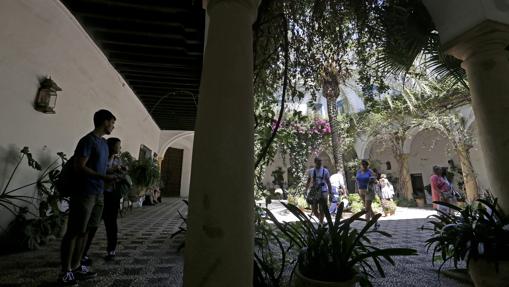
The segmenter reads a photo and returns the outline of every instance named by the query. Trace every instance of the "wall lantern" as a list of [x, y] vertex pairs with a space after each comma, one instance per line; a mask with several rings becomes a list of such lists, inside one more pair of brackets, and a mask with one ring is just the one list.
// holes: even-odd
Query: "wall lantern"
[[391, 168], [391, 163], [392, 162], [388, 161], [386, 163], [386, 170], [391, 170], [392, 166]]
[[44, 113], [53, 114], [55, 113], [55, 109], [57, 97], [57, 92], [62, 90], [52, 79], [48, 77], [41, 81], [34, 105], [34, 107], [36, 110]]

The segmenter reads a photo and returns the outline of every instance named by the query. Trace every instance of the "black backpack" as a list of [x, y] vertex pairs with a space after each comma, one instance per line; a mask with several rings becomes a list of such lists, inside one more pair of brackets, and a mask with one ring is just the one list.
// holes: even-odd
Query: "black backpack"
[[75, 183], [75, 178], [74, 155], [68, 161], [64, 163], [61, 170], [59, 175], [55, 182], [55, 187], [57, 192], [59, 193], [60, 197], [70, 197], [72, 192], [74, 181]]

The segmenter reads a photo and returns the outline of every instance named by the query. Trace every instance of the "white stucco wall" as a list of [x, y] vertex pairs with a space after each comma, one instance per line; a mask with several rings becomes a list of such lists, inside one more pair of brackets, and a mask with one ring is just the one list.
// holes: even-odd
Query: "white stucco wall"
[[[29, 146], [37, 159], [44, 159], [43, 164], [56, 157], [56, 152], [61, 151], [71, 155], [79, 138], [93, 129], [93, 112], [103, 108], [111, 110], [117, 118], [116, 127], [112, 135], [122, 140], [123, 148], [137, 157], [141, 143], [156, 151], [159, 146], [160, 130], [137, 97], [67, 9], [57, 0], [2, 0], [0, 7], [0, 84], [0, 186], [6, 182], [5, 177], [11, 169], [14, 161], [6, 159], [15, 157], [21, 146]], [[39, 78], [49, 76], [64, 90], [58, 94], [56, 114], [48, 115], [34, 110], [33, 104], [39, 85]], [[37, 173], [29, 170], [24, 163], [20, 172], [13, 181], [12, 186], [18, 186], [36, 177]], [[0, 211], [0, 227], [13, 218]], [[34, 189], [27, 189], [22, 192], [32, 194]]]
[[448, 167], [448, 160], [452, 159], [458, 167], [460, 167], [460, 163], [455, 151], [447, 139], [441, 135], [436, 131], [428, 131], [420, 131], [413, 139], [410, 149], [409, 169], [411, 174], [422, 174], [424, 186], [430, 184], [429, 180], [432, 174], [432, 167], [436, 165], [444, 167]]
[[173, 131], [163, 130], [160, 135], [159, 158], [160, 162], [163, 159], [166, 151], [170, 147], [179, 149], [183, 149], [183, 158], [182, 169], [181, 184], [180, 197], [189, 197], [189, 192], [191, 173], [192, 154], [194, 138], [194, 132], [190, 131]]

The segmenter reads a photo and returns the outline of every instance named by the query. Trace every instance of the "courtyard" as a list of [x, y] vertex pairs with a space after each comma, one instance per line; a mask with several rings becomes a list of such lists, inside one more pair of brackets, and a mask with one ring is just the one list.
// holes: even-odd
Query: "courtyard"
[[[509, 160], [508, 104], [509, 84], [509, 2], [500, 0], [180, 0], [0, 0], [0, 249], [0, 274], [0, 286], [53, 286], [60, 268], [62, 284], [75, 284], [75, 274], [93, 276], [80, 261], [84, 238], [93, 234], [101, 213], [107, 217], [108, 235], [101, 225], [90, 252], [98, 278], [78, 283], [87, 286], [284, 287], [273, 271], [286, 263], [263, 255], [263, 247], [291, 247], [300, 279], [368, 285], [368, 274], [386, 272], [387, 278], [372, 278], [374, 286], [470, 286], [469, 275], [478, 287], [488, 286], [483, 280], [499, 280], [494, 286], [507, 284], [506, 273], [477, 274], [498, 269], [481, 267], [493, 259], [509, 265], [509, 194], [506, 190], [506, 165]], [[378, 212], [390, 213], [397, 207], [396, 215], [380, 218], [380, 230], [389, 232], [393, 237], [378, 236], [376, 222], [367, 220], [370, 230], [362, 228], [363, 222], [341, 225], [298, 224], [280, 200], [284, 197], [297, 211], [330, 200], [351, 200], [351, 217], [372, 216], [371, 205]], [[110, 263], [102, 259], [107, 244], [112, 257], [115, 253], [117, 195], [122, 205], [136, 206], [120, 217], [118, 257]], [[426, 253], [424, 241], [433, 237], [448, 272], [438, 273], [441, 260]], [[278, 220], [260, 219], [255, 203], [266, 203]], [[189, 200], [188, 230], [172, 238], [183, 222], [180, 213], [188, 214], [183, 199]], [[437, 214], [434, 232], [420, 228], [441, 207], [446, 212]], [[468, 262], [475, 262], [470, 271], [453, 271], [452, 260], [458, 260], [460, 269]], [[271, 239], [259, 249], [259, 231], [272, 232]], [[69, 217], [74, 220], [60, 247], [63, 229]], [[70, 208], [76, 216], [68, 216], [69, 198], [84, 209]], [[110, 192], [105, 203], [100, 201], [105, 190]], [[92, 150], [82, 141], [97, 144]], [[93, 202], [77, 200], [84, 195]], [[162, 196], [163, 203], [151, 206]]]

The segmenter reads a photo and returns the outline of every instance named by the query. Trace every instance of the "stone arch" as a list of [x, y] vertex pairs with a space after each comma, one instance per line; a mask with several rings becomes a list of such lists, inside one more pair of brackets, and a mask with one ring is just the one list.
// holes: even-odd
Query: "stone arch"
[[190, 131], [188, 132], [183, 132], [174, 136], [165, 142], [161, 147], [159, 151], [159, 155], [164, 155], [167, 149], [173, 144], [179, 140], [180, 140], [188, 136], [194, 136], [194, 131]]
[[414, 127], [407, 131], [407, 137], [403, 145], [403, 153], [405, 154], [409, 154], [411, 151], [412, 144], [414, 140], [415, 137], [421, 132], [426, 130], [420, 127]]
[[359, 138], [355, 146], [355, 151], [357, 154], [359, 159], [365, 159], [369, 158], [369, 157], [372, 147], [376, 141], [377, 140], [373, 137], [363, 137]]

